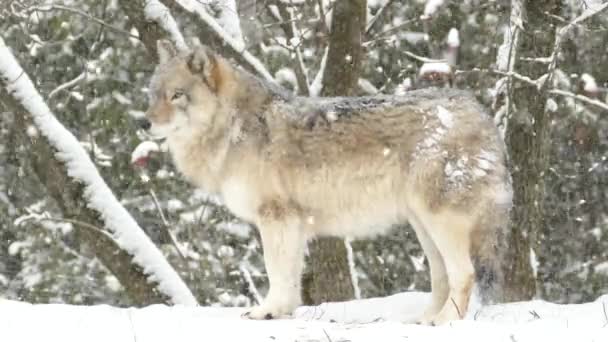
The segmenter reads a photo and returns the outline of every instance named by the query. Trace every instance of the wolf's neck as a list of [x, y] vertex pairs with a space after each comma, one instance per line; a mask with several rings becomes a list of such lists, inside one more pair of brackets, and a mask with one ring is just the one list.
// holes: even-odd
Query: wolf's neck
[[244, 70], [234, 69], [233, 75], [235, 82], [233, 97], [233, 102], [238, 112], [260, 113], [271, 101], [278, 99], [288, 99], [291, 95], [284, 89], [279, 86], [270, 83], [251, 74]]
[[223, 170], [227, 154], [230, 144], [228, 137], [223, 135], [213, 136], [206, 135], [205, 132], [193, 132], [183, 136], [169, 137], [168, 142], [173, 158], [178, 170], [191, 182], [209, 192], [215, 193], [219, 191], [219, 176]]

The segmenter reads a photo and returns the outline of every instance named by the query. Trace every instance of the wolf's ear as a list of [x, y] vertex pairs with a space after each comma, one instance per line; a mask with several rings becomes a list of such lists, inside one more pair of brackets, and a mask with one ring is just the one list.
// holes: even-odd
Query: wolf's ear
[[162, 40], [158, 40], [157, 43], [157, 51], [159, 59], [159, 63], [162, 64], [166, 63], [168, 60], [177, 55], [177, 52], [174, 46], [170, 41], [164, 39]]
[[196, 46], [187, 59], [187, 64], [192, 74], [200, 75], [210, 88], [215, 92], [218, 88], [221, 81], [221, 77], [218, 66], [218, 60], [216, 55], [203, 46]]

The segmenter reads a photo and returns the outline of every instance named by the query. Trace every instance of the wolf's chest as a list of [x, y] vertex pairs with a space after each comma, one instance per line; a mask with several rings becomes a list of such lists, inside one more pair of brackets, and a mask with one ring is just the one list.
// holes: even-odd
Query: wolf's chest
[[230, 211], [240, 218], [250, 222], [255, 221], [256, 214], [257, 198], [247, 182], [239, 179], [230, 178], [222, 183], [221, 190], [221, 195], [224, 203]]

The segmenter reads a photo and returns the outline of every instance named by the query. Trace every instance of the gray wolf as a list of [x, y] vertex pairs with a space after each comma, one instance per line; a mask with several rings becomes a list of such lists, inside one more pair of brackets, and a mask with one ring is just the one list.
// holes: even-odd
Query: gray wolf
[[360, 238], [387, 232], [394, 225], [409, 222], [414, 229], [430, 265], [432, 299], [427, 311], [416, 321], [427, 324], [440, 324], [464, 317], [474, 285], [497, 278], [497, 240], [507, 223], [512, 200], [510, 177], [505, 164], [505, 148], [494, 124], [470, 94], [464, 91], [431, 89], [413, 91], [403, 97], [302, 98], [291, 95], [236, 67], [201, 45], [189, 52], [177, 53], [169, 43], [161, 41], [158, 45], [160, 61], [150, 81], [146, 127], [154, 137], [165, 138], [177, 169], [195, 185], [220, 196], [225, 204], [236, 216], [257, 226], [261, 236], [270, 288], [263, 302], [245, 315], [253, 319], [265, 319], [289, 315], [300, 303], [300, 282], [307, 239], [325, 235]]

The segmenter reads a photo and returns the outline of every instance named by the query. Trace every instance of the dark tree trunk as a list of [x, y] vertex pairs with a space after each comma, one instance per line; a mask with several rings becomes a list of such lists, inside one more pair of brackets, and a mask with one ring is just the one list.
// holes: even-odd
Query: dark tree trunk
[[[366, 0], [337, 0], [334, 5], [327, 62], [323, 77], [323, 85], [321, 95], [326, 96], [345, 96], [352, 95], [356, 89], [360, 72], [362, 53], [362, 38], [364, 33], [366, 20]], [[346, 247], [342, 239], [334, 238], [321, 238], [309, 244], [310, 256], [309, 260], [310, 272], [304, 282], [303, 293], [303, 298], [306, 304], [316, 304], [329, 301], [342, 301], [354, 298], [354, 290], [347, 257]]]
[[[520, 83], [512, 92], [513, 113], [508, 120], [508, 128], [506, 139], [512, 170], [514, 193], [514, 208], [512, 212], [512, 224], [507, 241], [508, 247], [505, 274], [506, 283], [505, 296], [507, 301], [524, 300], [532, 298], [536, 292], [536, 281], [532, 269], [530, 257], [531, 248], [536, 251], [537, 234], [543, 230], [546, 224], [544, 203], [545, 191], [544, 174], [548, 166], [548, 140], [550, 136], [549, 116], [546, 110], [548, 80], [541, 89]], [[560, 9], [561, 4], [560, 0], [536, 1], [527, 0], [525, 4], [525, 16], [524, 27], [525, 31], [521, 35], [520, 55], [528, 57], [546, 57], [552, 55], [555, 39], [555, 26], [548, 26], [549, 14], [561, 16]], [[548, 71], [544, 68], [540, 68], [535, 63], [517, 62], [517, 69], [519, 73], [535, 79]]]
[[366, 0], [337, 0], [334, 4], [329, 42], [329, 50], [323, 77], [323, 85], [321, 93], [322, 96], [346, 96], [353, 95], [356, 89], [360, 73], [362, 56], [362, 41], [364, 33], [366, 21]]

